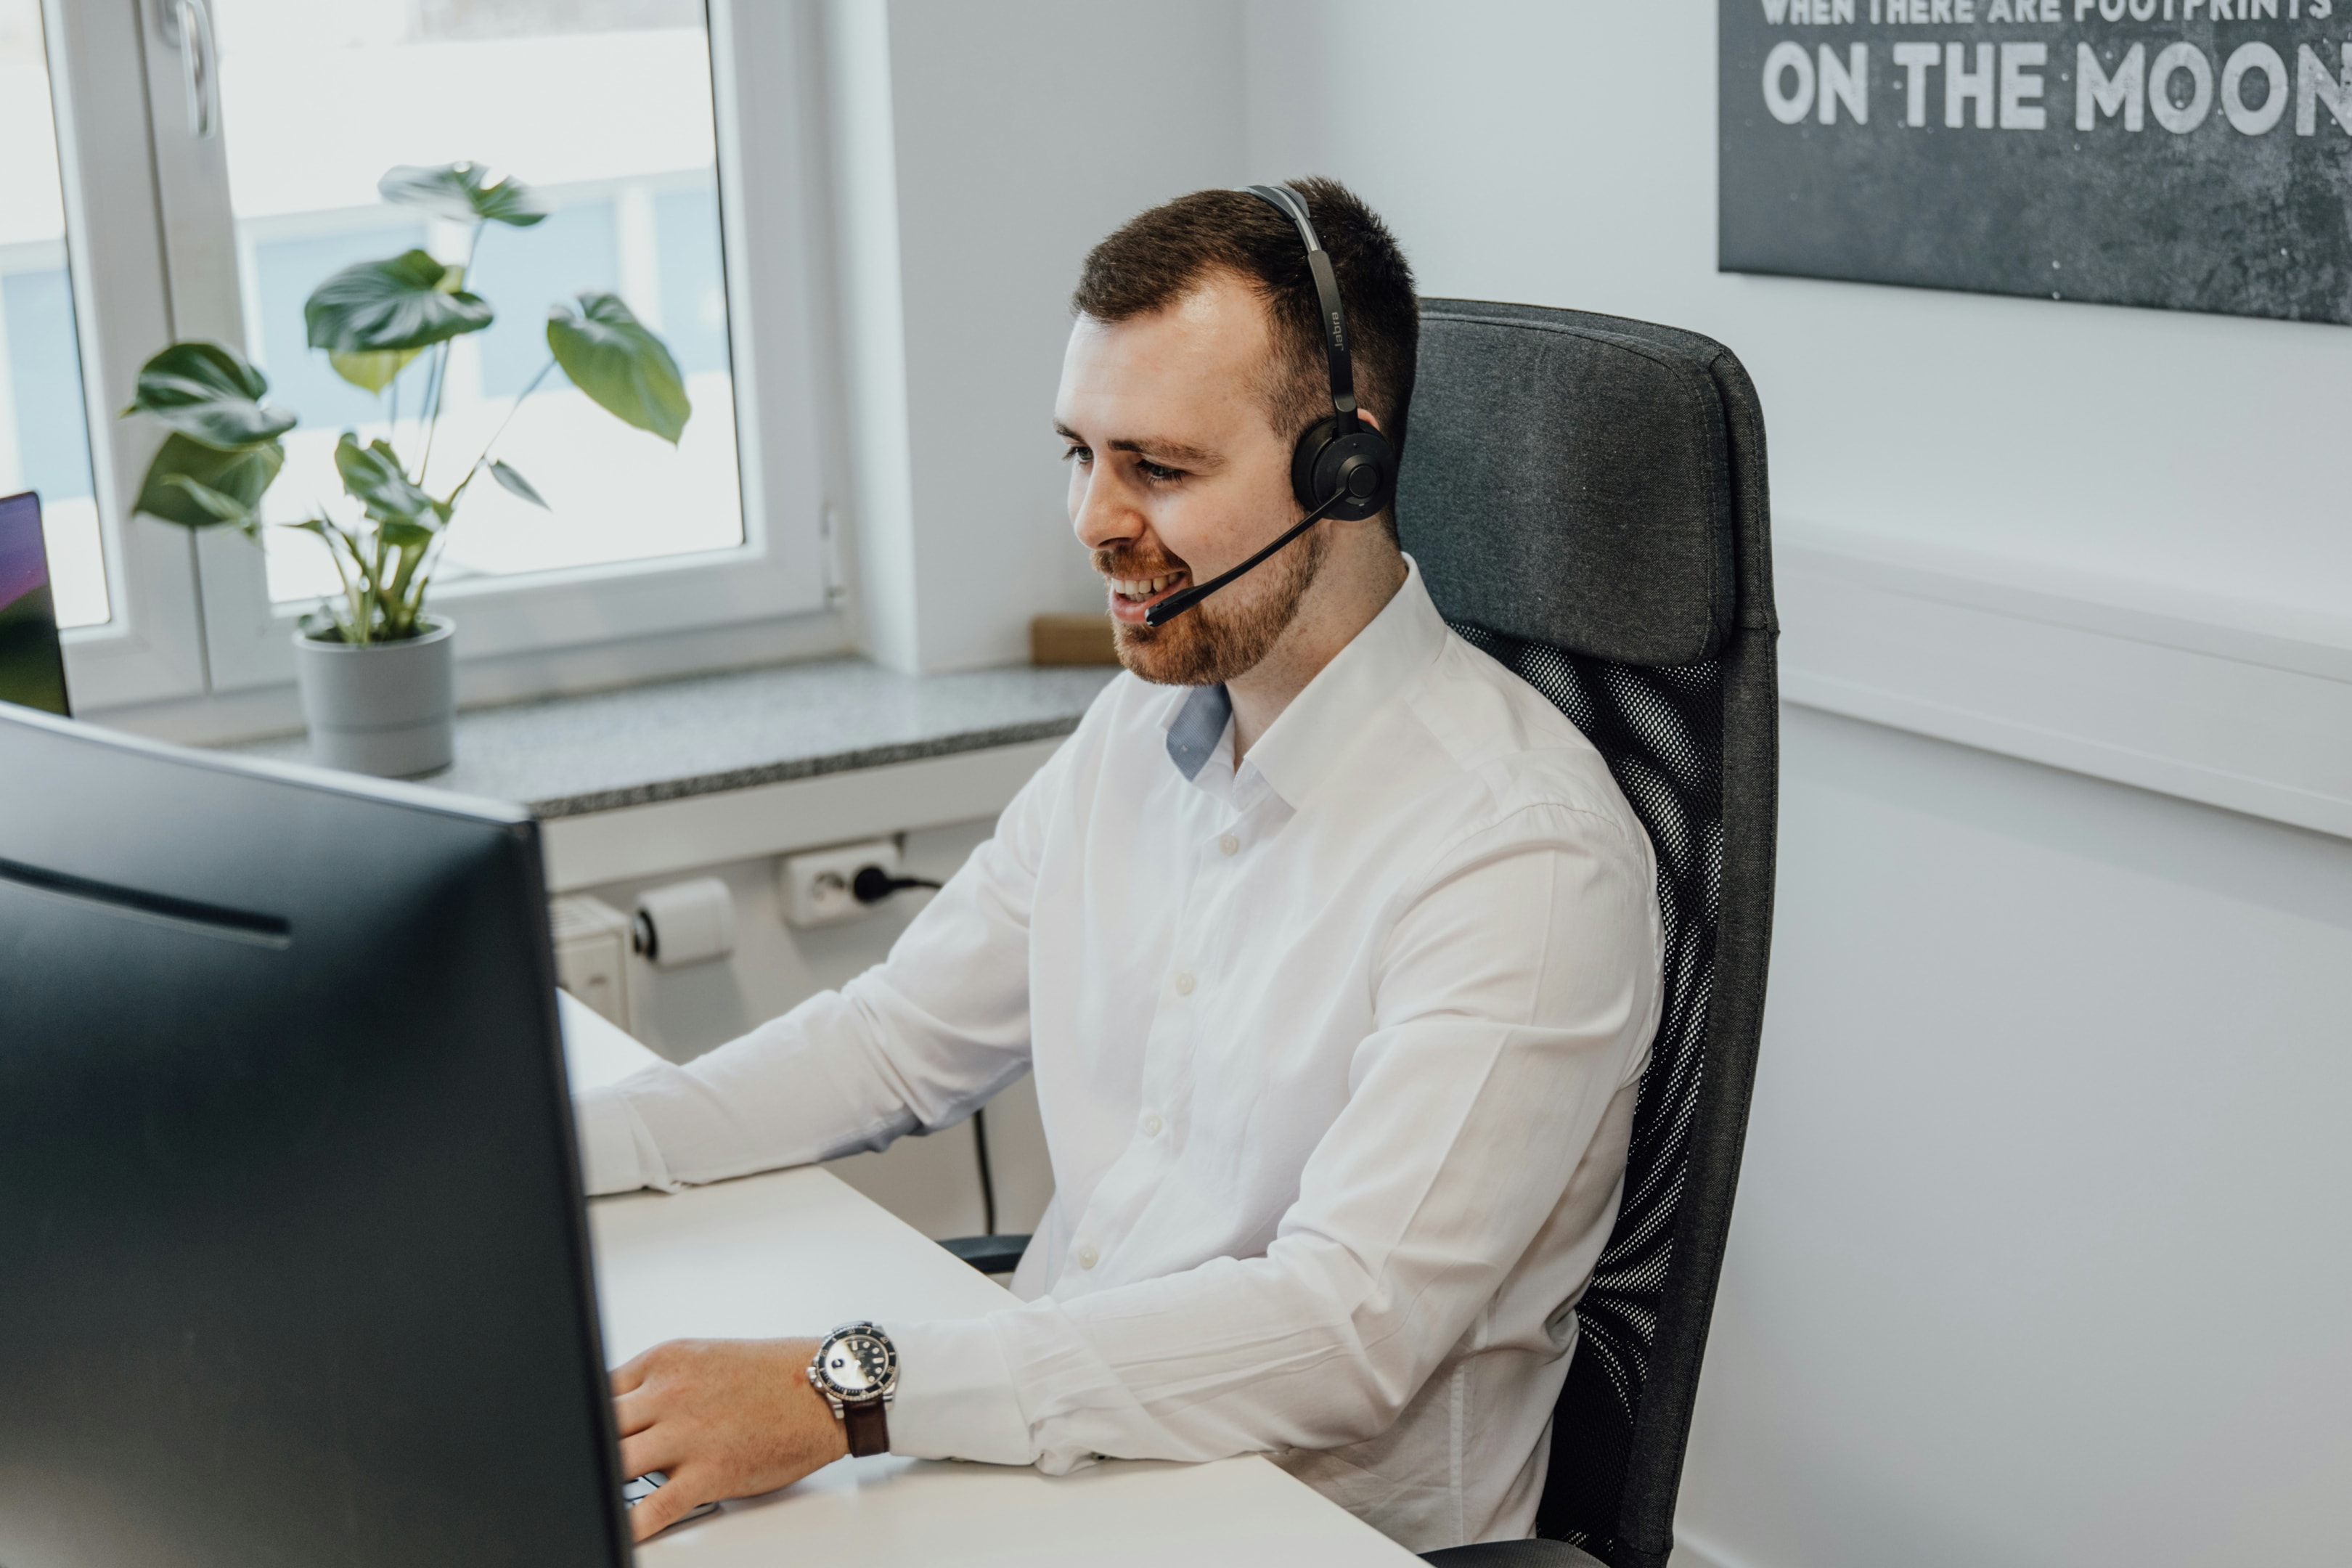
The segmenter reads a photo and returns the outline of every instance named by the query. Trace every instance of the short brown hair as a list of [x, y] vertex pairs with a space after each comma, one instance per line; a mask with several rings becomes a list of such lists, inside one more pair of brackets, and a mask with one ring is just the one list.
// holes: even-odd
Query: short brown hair
[[[1318, 301], [1301, 238], [1294, 224], [1272, 205], [1244, 191], [1213, 189], [1191, 193], [1139, 215], [1097, 244], [1086, 258], [1071, 303], [1076, 311], [1110, 324], [1166, 309], [1220, 270], [1236, 275], [1256, 289], [1267, 307], [1279, 363], [1265, 391], [1276, 429], [1291, 440], [1333, 411]], [[1347, 318], [1358, 399], [1402, 456], [1416, 362], [1419, 318], [1412, 271], [1381, 218], [1340, 183], [1310, 176], [1286, 182], [1304, 198], [1339, 287]]]

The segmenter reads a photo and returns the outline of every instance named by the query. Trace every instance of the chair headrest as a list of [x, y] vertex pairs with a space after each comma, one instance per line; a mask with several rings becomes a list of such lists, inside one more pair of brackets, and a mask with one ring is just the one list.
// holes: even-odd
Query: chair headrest
[[1716, 366], [1729, 352], [1697, 334], [1569, 310], [1437, 299], [1423, 300], [1417, 375], [1397, 500], [1401, 536], [1444, 616], [1622, 664], [1680, 665], [1714, 657], [1733, 629], [1738, 611], [1731, 436]]

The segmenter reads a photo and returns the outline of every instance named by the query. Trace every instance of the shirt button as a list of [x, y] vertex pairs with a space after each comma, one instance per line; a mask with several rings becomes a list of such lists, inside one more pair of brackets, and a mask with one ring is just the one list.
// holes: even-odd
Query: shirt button
[[1155, 1137], [1162, 1131], [1163, 1123], [1161, 1119], [1156, 1112], [1144, 1116], [1142, 1122], [1142, 1130], [1147, 1137]]
[[1075, 1256], [1081, 1268], [1090, 1270], [1096, 1266], [1099, 1259], [1099, 1255], [1096, 1247], [1090, 1244], [1082, 1244], [1076, 1250]]
[[1229, 833], [1221, 837], [1218, 841], [1218, 847], [1223, 854], [1229, 857], [1237, 853], [1240, 847], [1240, 841], [1236, 836]]
[[1179, 973], [1174, 979], [1174, 988], [1179, 994], [1188, 996], [1193, 993], [1196, 985], [1195, 977], [1189, 973]]

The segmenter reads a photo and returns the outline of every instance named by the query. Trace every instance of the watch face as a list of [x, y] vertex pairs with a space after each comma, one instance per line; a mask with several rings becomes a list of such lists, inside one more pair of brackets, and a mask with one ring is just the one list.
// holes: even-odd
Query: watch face
[[870, 1333], [854, 1332], [833, 1339], [824, 1347], [822, 1361], [823, 1376], [839, 1394], [849, 1397], [878, 1392], [885, 1386], [894, 1370], [895, 1352], [888, 1342]]

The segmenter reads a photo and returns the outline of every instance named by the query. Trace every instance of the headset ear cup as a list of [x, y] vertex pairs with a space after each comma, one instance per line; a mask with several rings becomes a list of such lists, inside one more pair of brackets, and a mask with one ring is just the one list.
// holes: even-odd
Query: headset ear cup
[[1358, 521], [1376, 516], [1391, 503], [1395, 491], [1397, 466], [1395, 458], [1383, 435], [1360, 422], [1352, 432], [1342, 435], [1338, 416], [1318, 422], [1303, 434], [1295, 451], [1292, 470], [1294, 492], [1302, 507], [1313, 509], [1343, 487], [1354, 492], [1331, 509], [1325, 515], [1343, 521]]
[[[1327, 516], [1344, 521], [1358, 521], [1376, 516], [1391, 503], [1395, 493], [1397, 462], [1383, 435], [1359, 421], [1354, 431], [1340, 435], [1340, 418], [1336, 415], [1316, 423], [1302, 434], [1294, 453], [1292, 474], [1294, 493], [1302, 507], [1312, 510], [1331, 496], [1334, 490], [1345, 487], [1359, 492], [1328, 510]], [[1370, 489], [1364, 489], [1363, 474], [1370, 473]]]
[[1291, 472], [1294, 495], [1302, 508], [1312, 510], [1328, 493], [1328, 489], [1318, 489], [1317, 481], [1322, 456], [1337, 437], [1339, 420], [1334, 416], [1318, 420], [1301, 434], [1295, 448]]

